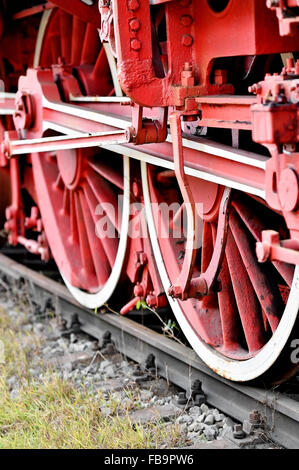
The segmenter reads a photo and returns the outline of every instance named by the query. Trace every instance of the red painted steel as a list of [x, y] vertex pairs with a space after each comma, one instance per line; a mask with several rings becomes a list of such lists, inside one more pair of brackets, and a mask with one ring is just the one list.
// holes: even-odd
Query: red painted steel
[[[4, 117], [1, 127], [7, 130], [6, 150], [0, 155], [0, 167], [11, 175], [11, 205], [6, 209], [8, 240], [15, 246], [18, 242], [47, 261], [51, 253], [62, 273], [71, 284], [89, 293], [95, 293], [106, 284], [116, 260], [119, 238], [97, 238], [95, 227], [100, 219], [95, 208], [109, 202], [111, 206], [105, 212], [108, 226], [119, 234], [122, 226], [117, 214], [117, 198], [124, 190], [122, 158], [105, 150], [76, 149], [76, 144], [96, 145], [100, 133], [129, 133], [124, 150], [149, 162], [147, 170], [150, 200], [156, 204], [153, 211], [163, 228], [170, 230], [169, 237], [158, 236], [158, 244], [172, 288], [169, 293], [178, 299], [179, 308], [198, 339], [226, 357], [241, 361], [255, 357], [275, 333], [281, 320], [294, 275], [294, 264], [299, 264], [299, 93], [298, 28], [298, 0], [149, 0], [100, 0], [89, 5], [79, 0], [52, 0], [53, 8], [46, 24], [39, 59], [41, 69], [31, 70], [41, 5], [31, 4], [10, 10], [6, 1], [0, 17], [0, 74], [5, 84], [5, 91], [18, 91], [15, 105], [14, 122], [17, 132], [12, 133], [10, 117]], [[123, 281], [131, 286], [124, 299], [122, 313], [128, 313], [143, 299], [152, 308], [166, 307], [167, 303], [144, 222], [144, 213], [136, 209], [130, 220], [136, 222], [139, 236], [128, 241]], [[131, 159], [131, 200], [142, 206], [146, 203], [142, 190], [138, 165]], [[114, 97], [117, 77], [125, 95], [131, 99], [126, 102], [100, 102], [99, 97]], [[180, 204], [177, 212], [168, 222], [158, 207], [163, 202]], [[173, 235], [187, 209], [188, 230], [178, 241]], [[62, 127], [86, 135], [77, 138], [56, 136]], [[0, 105], [0, 112], [11, 107], [11, 99], [5, 99]], [[204, 206], [200, 221], [196, 212], [196, 203]], [[44, 134], [44, 123], [57, 128]], [[199, 241], [199, 221], [202, 225], [202, 245]], [[20, 156], [8, 159], [15, 153], [18, 147]], [[61, 139], [68, 148], [60, 149]], [[233, 188], [220, 186], [225, 181]], [[168, 114], [171, 137], [168, 133]]]

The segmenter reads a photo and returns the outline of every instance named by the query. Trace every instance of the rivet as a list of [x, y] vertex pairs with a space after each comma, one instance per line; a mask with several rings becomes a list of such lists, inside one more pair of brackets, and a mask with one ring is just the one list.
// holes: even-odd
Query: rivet
[[134, 11], [138, 10], [138, 9], [140, 6], [139, 0], [128, 0], [127, 2], [127, 6], [130, 11]]
[[190, 26], [193, 22], [193, 18], [189, 15], [182, 15], [180, 19], [180, 23], [184, 26]]
[[130, 45], [131, 49], [135, 51], [139, 51], [140, 50], [142, 46], [141, 41], [135, 38], [131, 40]]
[[184, 34], [182, 38], [182, 45], [183, 45], [187, 47], [188, 47], [192, 46], [193, 42], [193, 38], [192, 36], [188, 34]]
[[129, 22], [129, 26], [131, 31], [136, 32], [140, 29], [141, 25], [141, 24], [138, 18], [132, 18]]

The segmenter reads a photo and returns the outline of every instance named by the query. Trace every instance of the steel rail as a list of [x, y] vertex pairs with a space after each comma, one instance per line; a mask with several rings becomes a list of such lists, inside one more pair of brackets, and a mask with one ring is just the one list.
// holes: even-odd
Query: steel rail
[[118, 351], [137, 362], [143, 362], [150, 353], [154, 354], [159, 375], [189, 392], [193, 381], [199, 379], [206, 394], [208, 403], [218, 408], [235, 419], [241, 421], [248, 418], [249, 412], [253, 409], [257, 409], [266, 417], [269, 428], [268, 435], [274, 441], [289, 449], [299, 449], [299, 402], [275, 392], [239, 383], [230, 382], [218, 376], [203, 363], [190, 348], [177, 343], [127, 318], [109, 313], [97, 314], [79, 305], [73, 298], [65, 287], [57, 282], [20, 264], [0, 253], [0, 273], [10, 279], [16, 281], [23, 279], [27, 280], [31, 295], [37, 304], [45, 305], [48, 299], [54, 300], [59, 312], [65, 319], [70, 321], [75, 312], [78, 316], [83, 331], [100, 340], [104, 332], [110, 331]]

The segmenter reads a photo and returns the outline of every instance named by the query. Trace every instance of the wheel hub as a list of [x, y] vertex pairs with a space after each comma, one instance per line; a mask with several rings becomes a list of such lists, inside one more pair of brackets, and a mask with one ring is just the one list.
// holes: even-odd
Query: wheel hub
[[73, 149], [66, 149], [68, 150], [58, 151], [57, 154], [57, 162], [59, 171], [62, 178], [65, 186], [69, 189], [75, 189], [78, 184], [80, 180], [81, 170], [81, 163], [82, 159], [80, 153]]

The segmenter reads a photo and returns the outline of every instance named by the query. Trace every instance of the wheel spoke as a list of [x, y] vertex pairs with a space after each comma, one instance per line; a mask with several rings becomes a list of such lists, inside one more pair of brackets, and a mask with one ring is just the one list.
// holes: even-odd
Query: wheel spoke
[[71, 59], [71, 55], [72, 21], [72, 16], [62, 11], [60, 11], [60, 29], [61, 45], [62, 57], [65, 61], [66, 64], [69, 64]]
[[117, 199], [115, 194], [111, 189], [108, 183], [101, 177], [97, 174], [91, 171], [87, 173], [87, 180], [96, 198], [101, 205], [103, 209], [118, 232], [120, 232], [118, 217], [118, 208]]
[[79, 195], [75, 191], [74, 195], [76, 215], [77, 221], [78, 235], [81, 258], [81, 261], [83, 272], [84, 277], [88, 279], [89, 286], [96, 286], [95, 277], [96, 276], [93, 263], [92, 262], [92, 257], [90, 248], [89, 243], [86, 232], [86, 228], [81, 206], [80, 204]]
[[57, 189], [63, 189], [64, 187], [63, 181], [61, 176], [59, 172], [57, 178], [55, 182], [55, 187], [56, 185]]
[[[233, 206], [255, 239], [257, 241], [261, 241], [261, 235], [263, 230], [267, 230], [265, 226], [253, 211], [248, 204], [246, 205], [238, 199], [232, 202]], [[289, 286], [291, 286], [294, 274], [294, 267], [286, 263], [275, 261], [272, 263], [278, 272]]]
[[90, 213], [93, 218], [94, 227], [93, 229], [96, 235], [97, 233], [97, 238], [101, 243], [105, 251], [107, 257], [109, 261], [111, 267], [113, 267], [117, 252], [118, 245], [118, 241], [117, 234], [115, 230], [115, 227], [111, 224], [110, 220], [106, 221], [107, 229], [107, 234], [111, 234], [111, 237], [105, 234], [98, 233], [98, 228], [97, 226], [100, 219], [96, 214], [96, 207], [98, 206], [98, 202], [95, 197], [93, 192], [87, 184], [83, 184], [83, 189]]
[[81, 58], [81, 64], [94, 64], [98, 56], [99, 50], [98, 46], [99, 40], [98, 32], [96, 27], [90, 23], [88, 23], [86, 28], [85, 35], [83, 43]]
[[211, 224], [207, 223], [209, 222], [204, 222], [203, 225], [202, 249], [201, 260], [201, 272], [205, 272], [209, 264], [212, 257], [213, 249], [213, 240]]
[[174, 215], [172, 219], [170, 219], [169, 224], [170, 231], [171, 229], [174, 234], [178, 229], [180, 235], [183, 227], [183, 215], [185, 207], [184, 203], [182, 204], [181, 204], [179, 208]]
[[63, 211], [65, 215], [71, 214], [70, 213], [70, 192], [68, 188], [66, 187], [65, 187], [63, 195]]
[[72, 192], [70, 192], [70, 215], [71, 235], [71, 240], [74, 245], [76, 245], [78, 242], [78, 233], [77, 224], [76, 211], [75, 204], [74, 193]]
[[124, 187], [122, 175], [114, 168], [113, 168], [103, 161], [95, 160], [96, 161], [92, 160], [88, 162], [88, 163], [93, 170], [105, 179], [110, 182], [114, 185], [123, 190]]
[[239, 312], [248, 348], [250, 353], [253, 353], [262, 348], [265, 342], [260, 307], [248, 275], [243, 263], [236, 244], [230, 230], [228, 233], [226, 254], [229, 270], [235, 297]]
[[98, 281], [100, 286], [105, 284], [109, 276], [111, 271], [109, 262], [107, 258], [102, 245], [99, 239], [96, 235], [95, 230], [95, 226], [91, 215], [83, 192], [79, 191], [79, 197], [81, 206], [84, 219], [86, 231], [90, 248], [90, 252], [93, 262]]
[[238, 340], [240, 332], [238, 317], [238, 311], [234, 296], [234, 293], [229, 272], [226, 258], [224, 258], [221, 270], [219, 275], [219, 279], [221, 284], [220, 290], [218, 293], [218, 300], [221, 319], [224, 351], [229, 352], [235, 351], [240, 349], [240, 345]]
[[86, 23], [80, 20], [77, 16], [73, 16], [73, 33], [72, 37], [71, 54], [71, 63], [75, 65], [79, 65], [81, 60], [81, 56], [83, 43], [85, 34], [86, 27]]
[[53, 34], [51, 37], [51, 48], [52, 62], [53, 64], [57, 64], [58, 60], [59, 57], [61, 57], [61, 55], [60, 38], [58, 34]]
[[232, 209], [230, 216], [230, 227], [246, 270], [251, 281], [253, 287], [263, 310], [270, 324], [272, 331], [275, 331], [279, 323], [280, 319], [279, 311], [282, 307], [281, 303], [281, 299], [274, 295], [272, 286], [270, 284], [267, 276], [263, 270], [264, 268], [257, 260], [255, 255], [252, 251], [246, 232], [242, 226], [240, 220]]
[[[238, 318], [238, 311], [234, 297], [233, 290], [227, 264], [226, 258], [224, 258], [221, 270], [219, 274], [219, 280], [221, 284], [221, 289], [218, 293], [218, 302], [221, 321], [223, 340], [223, 346], [225, 351], [234, 351], [240, 349], [240, 345], [238, 342], [239, 331]], [[203, 251], [206, 252], [206, 246], [208, 246], [208, 252], [206, 256], [202, 256], [202, 268], [205, 272], [211, 259], [217, 235], [217, 227], [215, 223], [208, 224], [206, 221], [203, 228]], [[209, 227], [209, 231], [208, 231], [207, 227]]]

